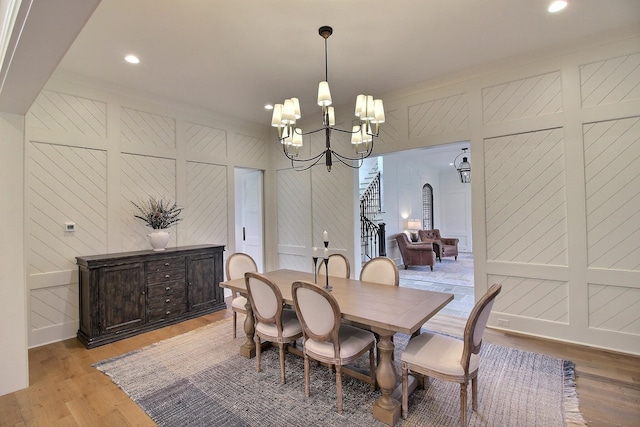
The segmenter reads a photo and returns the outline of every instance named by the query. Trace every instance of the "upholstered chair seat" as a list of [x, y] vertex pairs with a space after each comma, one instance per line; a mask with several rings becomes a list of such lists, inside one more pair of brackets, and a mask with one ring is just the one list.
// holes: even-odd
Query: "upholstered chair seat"
[[477, 410], [478, 403], [477, 394], [477, 386], [479, 367], [479, 354], [482, 342], [482, 337], [496, 297], [501, 292], [501, 284], [494, 284], [475, 305], [467, 321], [462, 340], [456, 338], [426, 332], [411, 338], [402, 354], [402, 415], [405, 419], [408, 414], [408, 394], [409, 372], [415, 373], [425, 376], [425, 381], [430, 377], [460, 384], [460, 416], [461, 426], [465, 427], [467, 422], [467, 388], [470, 381], [472, 386], [472, 410]]
[[277, 344], [279, 350], [281, 378], [281, 384], [286, 384], [285, 367], [285, 346], [290, 343], [294, 344], [297, 339], [302, 337], [302, 327], [294, 311], [284, 308], [284, 304], [280, 289], [271, 281], [259, 273], [247, 272], [244, 277], [249, 299], [255, 319], [256, 366], [256, 371], [261, 372], [261, 340]]
[[[351, 374], [371, 385], [371, 391], [375, 390], [375, 362], [373, 353], [376, 343], [373, 333], [341, 323], [341, 311], [335, 298], [323, 288], [307, 282], [293, 282], [292, 287], [292, 293], [296, 312], [302, 324], [304, 341], [304, 362], [305, 392], [306, 396], [310, 397], [310, 363], [311, 359], [334, 366], [336, 375], [337, 401], [338, 412], [341, 413], [343, 408], [342, 387], [342, 373]], [[365, 377], [361, 372], [352, 371], [344, 366], [358, 359], [366, 352], [369, 352], [369, 376]]]

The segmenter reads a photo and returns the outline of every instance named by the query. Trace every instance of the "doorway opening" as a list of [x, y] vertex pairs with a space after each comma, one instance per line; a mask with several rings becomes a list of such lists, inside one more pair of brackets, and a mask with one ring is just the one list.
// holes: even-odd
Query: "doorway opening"
[[235, 248], [236, 252], [243, 252], [249, 255], [255, 260], [259, 271], [264, 271], [264, 235], [263, 174], [262, 170], [235, 167], [234, 172], [235, 194]]

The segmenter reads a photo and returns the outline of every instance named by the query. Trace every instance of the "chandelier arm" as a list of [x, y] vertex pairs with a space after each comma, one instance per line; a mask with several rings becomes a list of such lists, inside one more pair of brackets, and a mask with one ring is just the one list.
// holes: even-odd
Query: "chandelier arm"
[[332, 152], [336, 158], [350, 161], [358, 161], [370, 156], [373, 150], [373, 141], [370, 145], [370, 146], [366, 152], [361, 155], [357, 157], [351, 157], [343, 155], [332, 150]]
[[[359, 125], [359, 129], [355, 131], [342, 129], [335, 127], [330, 128], [334, 131], [336, 131], [348, 134], [353, 134], [361, 132], [362, 126], [363, 125]], [[377, 137], [379, 136], [379, 132], [375, 133], [370, 133], [372, 134], [366, 133], [371, 136]]]
[[281, 144], [283, 145], [283, 152], [287, 158], [291, 160], [293, 162], [300, 162], [302, 163], [307, 162], [318, 161], [322, 158], [325, 153], [325, 151], [320, 152], [318, 155], [305, 159], [299, 159], [287, 152], [286, 149], [285, 144]]
[[[335, 158], [341, 163], [353, 169], [359, 169], [362, 165], [363, 162], [363, 158], [356, 158], [350, 159], [352, 158], [346, 158], [343, 156], [338, 155], [337, 153], [333, 152], [335, 154]], [[359, 162], [358, 166], [354, 166], [351, 164], [346, 162], [345, 160], [357, 161]]]
[[[292, 169], [296, 171], [305, 171], [311, 168], [319, 163], [322, 157], [316, 156], [317, 157], [314, 162], [307, 166], [297, 167], [296, 166], [294, 162], [294, 159], [291, 159], [291, 161]], [[307, 161], [311, 161], [311, 158], [310, 160]]]

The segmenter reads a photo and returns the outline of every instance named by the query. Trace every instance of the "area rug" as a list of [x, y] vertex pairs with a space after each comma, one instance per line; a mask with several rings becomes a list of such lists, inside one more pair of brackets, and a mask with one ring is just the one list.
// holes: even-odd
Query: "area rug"
[[[311, 397], [305, 398], [302, 357], [286, 354], [286, 384], [280, 385], [279, 359], [276, 347], [263, 352], [261, 373], [256, 372], [255, 360], [239, 356], [238, 350], [245, 338], [232, 339], [231, 324], [228, 319], [96, 364], [95, 367], [106, 374], [160, 426], [385, 426], [371, 415], [372, 402], [380, 396], [380, 391], [371, 392], [368, 385], [343, 375], [344, 410], [342, 414], [337, 414], [335, 378], [326, 367], [311, 367]], [[578, 408], [574, 377], [574, 365], [569, 361], [484, 343], [482, 348], [479, 381], [479, 408], [473, 413], [469, 405], [469, 426], [576, 426], [585, 425]], [[409, 419], [399, 421], [397, 426], [459, 426], [459, 385], [431, 379], [425, 390], [417, 389], [409, 398]], [[396, 346], [395, 364], [399, 364], [401, 351], [406, 345], [408, 336], [397, 333], [394, 339]]]

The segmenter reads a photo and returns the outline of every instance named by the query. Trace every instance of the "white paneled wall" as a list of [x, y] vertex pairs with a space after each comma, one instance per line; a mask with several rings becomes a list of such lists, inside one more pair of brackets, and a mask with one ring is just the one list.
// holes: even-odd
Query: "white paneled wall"
[[488, 139], [484, 141], [487, 243], [487, 259], [537, 264], [567, 265], [567, 232], [566, 189], [564, 171], [563, 137], [561, 128]]
[[[444, 79], [398, 93], [381, 95], [391, 113], [390, 123], [383, 126], [383, 138], [377, 141], [375, 155], [469, 140], [473, 175], [471, 190], [476, 297], [481, 296], [492, 282], [504, 284], [489, 323], [520, 332], [640, 354], [640, 159], [640, 35], [629, 38], [550, 57], [529, 58], [476, 76], [471, 72], [448, 82]], [[344, 208], [340, 194], [350, 189], [350, 182], [328, 182], [319, 168], [305, 184], [312, 195], [314, 228], [324, 218], [334, 217]], [[407, 173], [398, 174], [392, 182], [386, 166], [386, 190], [393, 190], [400, 211], [404, 192], [420, 179]], [[461, 206], [464, 195], [447, 192], [443, 203]], [[464, 218], [440, 218], [440, 223], [465, 224]]]
[[[234, 216], [233, 205], [229, 203], [233, 186], [229, 179], [236, 165], [267, 169], [264, 129], [212, 120], [200, 110], [168, 109], [164, 105], [65, 81], [53, 79], [41, 93], [26, 117], [27, 160], [27, 193], [28, 273], [30, 318], [29, 345], [35, 346], [75, 336], [78, 326], [78, 301], [76, 256], [150, 249], [147, 236], [149, 229], [133, 216], [135, 209], [131, 201], [144, 203], [150, 196], [174, 200], [184, 208], [183, 221], [171, 230], [170, 246], [211, 243], [224, 244], [233, 240], [229, 226], [229, 218]], [[76, 232], [64, 232], [64, 222], [75, 222]]]

